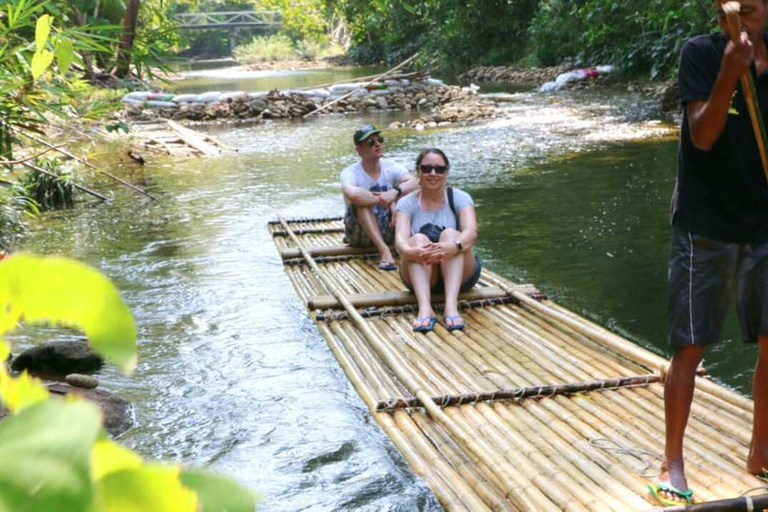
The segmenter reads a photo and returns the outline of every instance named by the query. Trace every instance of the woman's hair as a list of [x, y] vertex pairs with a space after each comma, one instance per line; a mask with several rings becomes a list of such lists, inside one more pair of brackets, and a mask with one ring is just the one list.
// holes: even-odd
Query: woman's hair
[[450, 170], [450, 165], [449, 161], [447, 157], [443, 151], [437, 148], [428, 148], [421, 151], [417, 157], [415, 167], [415, 171], [418, 173], [420, 165], [424, 157], [430, 154], [436, 154], [442, 157], [448, 170]]

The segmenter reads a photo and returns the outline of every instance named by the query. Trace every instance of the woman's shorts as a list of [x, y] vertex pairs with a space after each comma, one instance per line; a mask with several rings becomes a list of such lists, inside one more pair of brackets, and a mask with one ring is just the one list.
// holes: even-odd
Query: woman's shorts
[[719, 242], [691, 233], [684, 229], [675, 227], [673, 231], [671, 253], [669, 263], [669, 290], [668, 313], [670, 346], [674, 348], [690, 345], [707, 345], [719, 341], [727, 309], [735, 294], [737, 313], [745, 343], [755, 343], [759, 334], [768, 334], [768, 243], [756, 244], [739, 244]]
[[[478, 282], [480, 278], [482, 270], [482, 264], [478, 256], [475, 254], [475, 266], [472, 272], [462, 284], [461, 284], [459, 292], [464, 293], [473, 288]], [[431, 293], [436, 294], [442, 294], [444, 291], [444, 285], [441, 274], [439, 274], [436, 283], [432, 286]], [[409, 291], [413, 292], [413, 286], [404, 280], [401, 271], [400, 276], [403, 283]]]

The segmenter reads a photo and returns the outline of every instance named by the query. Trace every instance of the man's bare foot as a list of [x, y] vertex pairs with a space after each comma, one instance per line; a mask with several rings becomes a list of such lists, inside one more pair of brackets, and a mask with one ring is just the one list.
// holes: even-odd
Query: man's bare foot
[[[686, 478], [684, 472], [684, 465], [682, 461], [676, 461], [668, 462], [665, 458], [662, 463], [661, 472], [657, 480], [659, 484], [666, 484], [670, 487], [682, 492], [686, 492], [689, 490]], [[674, 492], [663, 489], [658, 489], [658, 494], [665, 499], [683, 505], [688, 504], [685, 498]]]
[[762, 457], [758, 456], [758, 454], [751, 452], [747, 460], [747, 471], [751, 474], [765, 478], [768, 477], [768, 460]]

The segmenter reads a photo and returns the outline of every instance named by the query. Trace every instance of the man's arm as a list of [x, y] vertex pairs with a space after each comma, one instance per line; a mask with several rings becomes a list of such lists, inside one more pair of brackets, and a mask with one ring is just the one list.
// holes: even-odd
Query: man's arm
[[419, 183], [415, 176], [409, 172], [401, 175], [399, 181], [399, 185], [402, 191], [402, 195], [406, 195], [414, 191], [419, 187]]
[[723, 132], [727, 122], [728, 112], [735, 87], [742, 74], [748, 71], [751, 63], [754, 58], [754, 48], [746, 33], [742, 33], [739, 43], [729, 42], [724, 53], [721, 67], [710, 96], [706, 102], [691, 102], [687, 104], [687, 112], [692, 142], [697, 149], [704, 151], [709, 151]]
[[345, 198], [351, 203], [358, 206], [372, 206], [378, 204], [380, 200], [379, 195], [363, 188], [352, 184], [342, 184], [342, 191]]

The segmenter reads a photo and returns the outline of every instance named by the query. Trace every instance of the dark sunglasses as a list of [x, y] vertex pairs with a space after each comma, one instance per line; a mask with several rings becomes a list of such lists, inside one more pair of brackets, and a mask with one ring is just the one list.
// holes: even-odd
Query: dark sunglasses
[[365, 138], [365, 142], [368, 146], [372, 147], [379, 143], [383, 144], [384, 142], [384, 136], [380, 136], [374, 137], [375, 136], [371, 136], [366, 139]]
[[445, 174], [447, 170], [447, 166], [443, 165], [438, 165], [420, 164], [419, 169], [424, 174], [430, 174], [434, 171], [436, 173], [440, 175]]

